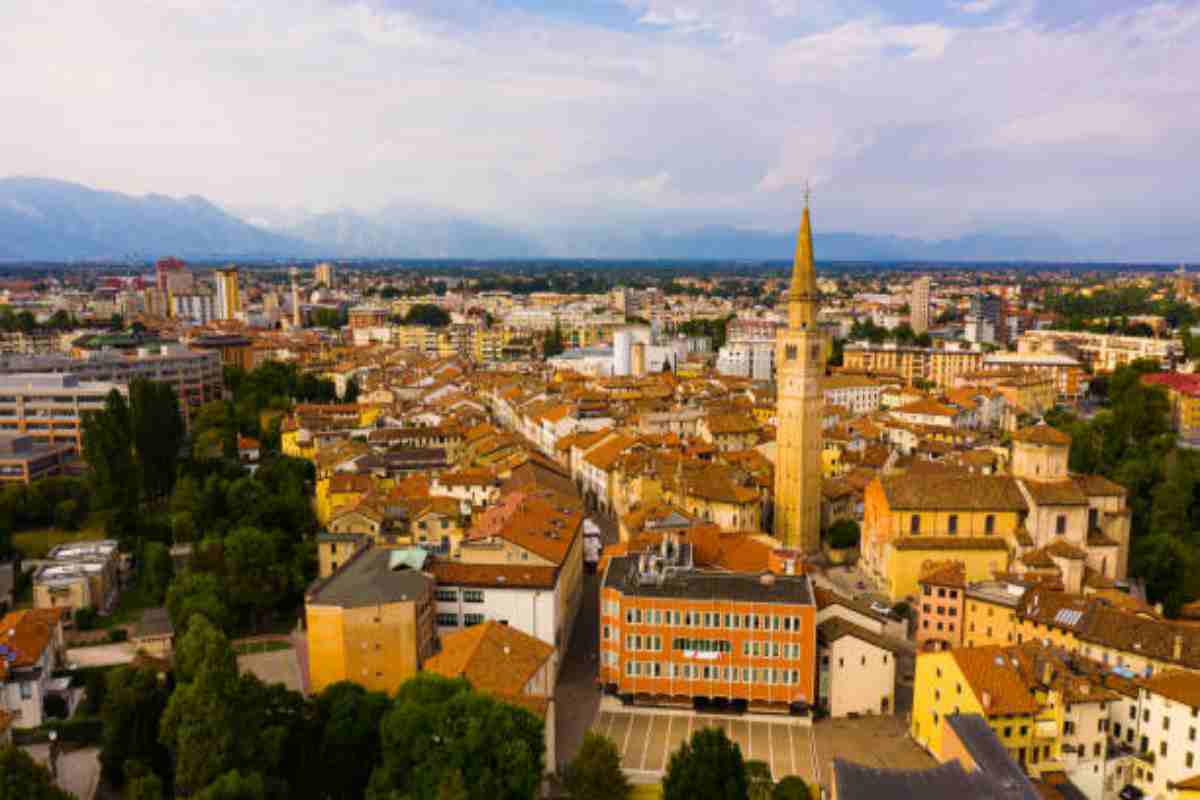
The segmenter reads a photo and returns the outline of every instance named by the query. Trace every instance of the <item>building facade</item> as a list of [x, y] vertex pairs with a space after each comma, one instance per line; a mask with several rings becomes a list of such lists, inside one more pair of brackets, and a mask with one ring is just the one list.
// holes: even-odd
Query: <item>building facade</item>
[[600, 681], [608, 693], [647, 704], [712, 702], [765, 711], [806, 713], [816, 701], [816, 611], [811, 584], [806, 576], [737, 573], [701, 570], [692, 565], [690, 548], [666, 537], [660, 552], [614, 557], [607, 568], [601, 591]]

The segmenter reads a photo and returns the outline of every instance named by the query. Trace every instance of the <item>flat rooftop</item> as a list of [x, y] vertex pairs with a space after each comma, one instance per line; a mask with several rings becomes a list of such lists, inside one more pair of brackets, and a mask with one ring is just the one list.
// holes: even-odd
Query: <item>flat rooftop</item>
[[643, 597], [706, 600], [718, 600], [795, 605], [815, 605], [811, 586], [806, 576], [772, 575], [766, 581], [760, 574], [709, 571], [692, 568], [669, 573], [660, 581], [639, 579], [637, 555], [613, 557], [605, 576], [605, 588], [614, 588], [626, 595]]

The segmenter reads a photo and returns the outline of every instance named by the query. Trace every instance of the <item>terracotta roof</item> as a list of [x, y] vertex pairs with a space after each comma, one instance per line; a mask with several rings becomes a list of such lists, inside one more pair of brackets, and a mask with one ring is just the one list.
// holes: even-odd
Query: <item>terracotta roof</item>
[[727, 435], [751, 433], [759, 429], [759, 424], [751, 417], [741, 414], [715, 414], [707, 417], [705, 423], [712, 435]]
[[1055, 506], [1080, 506], [1088, 504], [1088, 498], [1075, 481], [1068, 479], [1060, 481], [1037, 481], [1025, 479], [1021, 482], [1038, 505]]
[[827, 645], [847, 636], [854, 638], [891, 652], [897, 652], [901, 649], [896, 643], [886, 637], [880, 635], [840, 617], [832, 617], [818, 624], [817, 629], [818, 641]]
[[1181, 670], [1174, 670], [1160, 673], [1150, 678], [1144, 680], [1145, 687], [1152, 692], [1184, 704], [1192, 708], [1200, 708], [1200, 675], [1193, 672]]
[[442, 651], [423, 664], [424, 670], [452, 678], [465, 677], [475, 689], [504, 698], [526, 696], [543, 716], [549, 699], [526, 695], [525, 686], [549, 660], [555, 651], [552, 646], [506, 625], [492, 621], [442, 636]]
[[1123, 496], [1127, 494], [1127, 490], [1122, 486], [1100, 475], [1082, 474], [1080, 475], [1072, 475], [1071, 478], [1088, 497], [1100, 496]]
[[549, 589], [555, 586], [558, 571], [556, 567], [501, 564], [477, 564], [452, 561], [436, 560], [427, 565], [427, 569], [437, 580], [438, 584], [479, 587], [514, 588], [534, 588]]
[[1038, 705], [1027, 681], [1020, 671], [1013, 653], [1014, 648], [998, 646], [952, 649], [951, 654], [976, 698], [982, 704], [986, 716], [1009, 715], [1029, 715], [1038, 712]]
[[1023, 442], [1048, 446], [1068, 446], [1072, 443], [1070, 436], [1044, 423], [1040, 423], [1020, 429], [1012, 434], [1013, 440]]
[[929, 399], [920, 399], [894, 409], [892, 413], [903, 414], [910, 414], [930, 416], [945, 416], [952, 417], [960, 413], [958, 409]]
[[65, 610], [61, 607], [48, 609], [29, 609], [10, 612], [0, 619], [0, 646], [4, 646], [9, 655], [0, 659], [0, 681], [6, 680], [11, 669], [29, 668], [37, 663], [52, 640], [56, 628], [60, 622]]
[[608, 471], [625, 450], [637, 443], [637, 438], [622, 434], [616, 434], [606, 441], [596, 446], [585, 455], [584, 459], [593, 466], [603, 471]]
[[985, 475], [969, 474], [953, 475], [931, 474], [912, 474], [881, 478], [880, 482], [892, 510], [930, 510], [1023, 511], [1027, 509], [1027, 504], [1013, 477], [1006, 475]]
[[505, 495], [500, 502], [483, 512], [471, 527], [465, 541], [499, 537], [557, 565], [562, 564], [581, 530], [584, 516], [581, 505], [553, 492], [541, 491], [535, 493], [518, 491]]
[[919, 583], [962, 588], [966, 587], [965, 566], [962, 561], [950, 561], [928, 562], [922, 566], [922, 571], [918, 581]]

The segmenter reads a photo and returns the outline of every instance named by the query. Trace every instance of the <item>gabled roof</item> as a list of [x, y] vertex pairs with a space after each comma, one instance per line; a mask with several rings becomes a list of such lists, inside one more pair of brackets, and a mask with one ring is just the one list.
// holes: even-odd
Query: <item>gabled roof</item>
[[924, 510], [1023, 511], [1027, 509], [1027, 504], [1014, 478], [1007, 475], [988, 475], [966, 474], [951, 475], [931, 474], [910, 474], [880, 478], [880, 482], [892, 510]]
[[525, 694], [525, 686], [549, 660], [555, 651], [552, 646], [506, 625], [493, 621], [488, 622], [442, 636], [442, 651], [425, 662], [424, 670], [452, 678], [463, 677], [477, 690], [491, 694], [507, 701], [511, 698], [525, 697], [521, 704], [527, 706], [532, 699], [548, 706], [549, 698], [535, 698]]

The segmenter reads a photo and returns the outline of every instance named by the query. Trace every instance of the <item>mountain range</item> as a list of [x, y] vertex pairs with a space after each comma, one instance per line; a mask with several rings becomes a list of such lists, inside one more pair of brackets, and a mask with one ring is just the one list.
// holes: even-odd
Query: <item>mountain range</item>
[[[675, 231], [652, 226], [637, 228], [597, 225], [530, 233], [451, 212], [393, 205], [371, 214], [347, 210], [291, 216], [276, 223], [243, 219], [198, 196], [175, 198], [154, 194], [139, 197], [43, 178], [0, 178], [0, 261], [74, 261], [116, 259], [147, 260], [168, 254], [193, 259], [375, 258], [623, 258], [763, 261], [791, 259], [795, 232], [772, 232], [717, 226]], [[1138, 255], [1076, 244], [1052, 234], [975, 234], [934, 242], [901, 237], [832, 232], [817, 234], [814, 246], [820, 260], [857, 261], [1073, 261], [1087, 258], [1145, 260], [1158, 254]], [[1189, 236], [1171, 247], [1195, 248]]]

